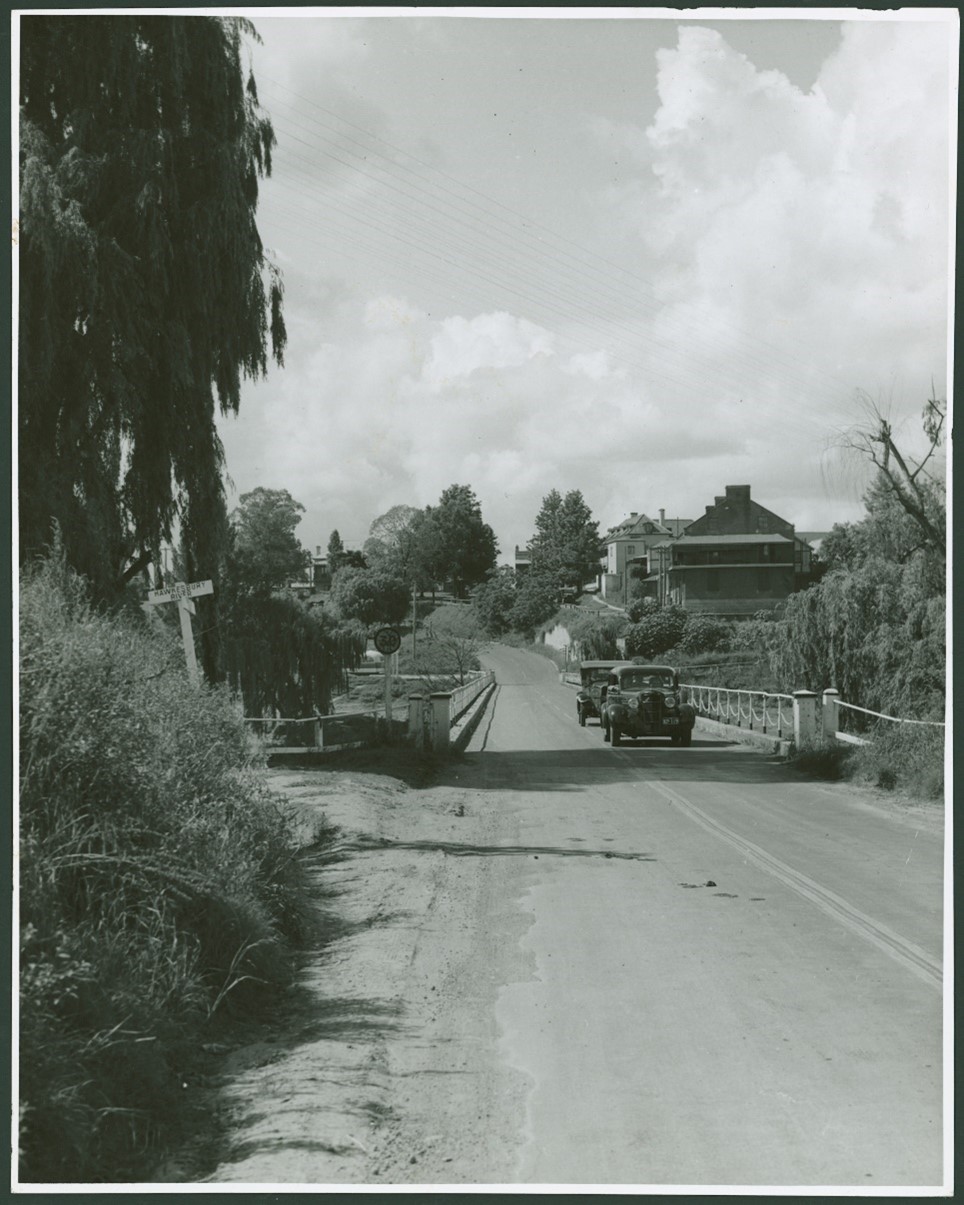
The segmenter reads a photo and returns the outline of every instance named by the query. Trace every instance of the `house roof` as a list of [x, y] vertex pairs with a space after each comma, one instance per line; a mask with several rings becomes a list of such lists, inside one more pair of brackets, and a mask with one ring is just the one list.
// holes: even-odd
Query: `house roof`
[[791, 539], [775, 533], [734, 533], [719, 535], [694, 536], [683, 535], [667, 545], [671, 547], [718, 546], [725, 545], [751, 545], [793, 543]]
[[[633, 512], [628, 518], [608, 530], [603, 538], [607, 542], [619, 539], [658, 535], [672, 535], [670, 529], [665, 525], [643, 513]], [[647, 524], [652, 525], [653, 532], [645, 532], [641, 529]]]

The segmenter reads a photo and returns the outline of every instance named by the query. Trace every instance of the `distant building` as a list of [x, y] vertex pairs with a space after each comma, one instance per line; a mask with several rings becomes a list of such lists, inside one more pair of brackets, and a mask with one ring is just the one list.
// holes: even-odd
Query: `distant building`
[[528, 547], [522, 548], [515, 546], [514, 567], [517, 574], [527, 572], [531, 567], [531, 560], [532, 556], [531, 551]]
[[[603, 538], [604, 554], [601, 566], [600, 593], [611, 601], [626, 602], [630, 585], [634, 580], [643, 583], [641, 594], [651, 593], [655, 598], [657, 589], [657, 581], [653, 573], [653, 548], [674, 534], [673, 529], [663, 521], [651, 519], [647, 514], [633, 512], [629, 517], [607, 531]], [[674, 524], [686, 524], [687, 520], [670, 520]]]
[[747, 616], [759, 611], [779, 611], [792, 593], [810, 581], [812, 548], [805, 540], [796, 535], [792, 524], [751, 499], [749, 485], [731, 485], [706, 508], [705, 514], [688, 525], [679, 539], [663, 541], [656, 552], [659, 601], [684, 607], [688, 611], [731, 617]]

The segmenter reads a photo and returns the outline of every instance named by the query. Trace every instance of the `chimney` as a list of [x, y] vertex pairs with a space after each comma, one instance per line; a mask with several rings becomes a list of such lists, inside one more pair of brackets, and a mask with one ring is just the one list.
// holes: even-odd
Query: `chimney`
[[661, 525], [665, 525], [665, 508], [660, 508], [659, 513], [659, 520]]
[[724, 488], [728, 499], [742, 503], [749, 502], [751, 489], [750, 485], [728, 485]]
[[316, 557], [320, 557], [321, 555], [321, 546], [319, 545], [317, 546], [316, 547]]
[[714, 502], [717, 507], [721, 506], [727, 499], [723, 496], [715, 496]]

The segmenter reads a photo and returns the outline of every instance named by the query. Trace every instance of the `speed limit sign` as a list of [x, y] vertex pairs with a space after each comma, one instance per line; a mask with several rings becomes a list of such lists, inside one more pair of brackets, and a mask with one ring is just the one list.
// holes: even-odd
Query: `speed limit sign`
[[389, 655], [397, 652], [401, 644], [401, 636], [398, 630], [392, 627], [382, 627], [375, 633], [373, 642], [376, 650], [384, 655]]

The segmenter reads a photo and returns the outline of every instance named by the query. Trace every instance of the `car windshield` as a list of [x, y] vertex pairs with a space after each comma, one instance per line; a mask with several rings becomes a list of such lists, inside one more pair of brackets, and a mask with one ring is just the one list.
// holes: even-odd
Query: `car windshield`
[[671, 672], [664, 672], [640, 669], [623, 673], [618, 680], [620, 688], [627, 690], [636, 690], [653, 688], [666, 689], [673, 689], [673, 676]]

